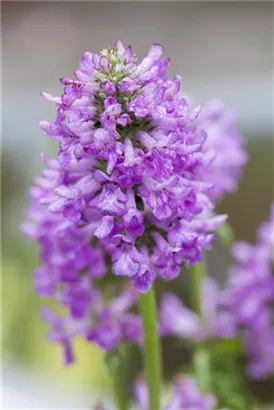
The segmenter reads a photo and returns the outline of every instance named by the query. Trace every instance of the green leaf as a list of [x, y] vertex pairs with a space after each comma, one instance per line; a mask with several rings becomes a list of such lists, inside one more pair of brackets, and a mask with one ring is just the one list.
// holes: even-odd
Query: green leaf
[[111, 376], [114, 376], [120, 367], [124, 366], [124, 362], [123, 355], [118, 350], [115, 350], [108, 352], [105, 357], [105, 364], [108, 371]]
[[211, 351], [216, 355], [216, 354], [220, 355], [227, 354], [235, 356], [239, 356], [242, 353], [243, 349], [242, 344], [240, 340], [236, 338], [231, 338], [227, 339], [223, 339], [215, 340], [210, 341], [209, 346], [208, 346]]
[[245, 380], [244, 370], [239, 366], [236, 360], [236, 357], [230, 354], [217, 354], [211, 356], [211, 381], [212, 391], [218, 399], [218, 408], [227, 408], [230, 410], [249, 410], [252, 408], [251, 399], [248, 392]]
[[229, 246], [233, 243], [234, 239], [234, 234], [233, 230], [231, 226], [228, 222], [225, 222], [216, 232], [217, 235], [225, 246]]

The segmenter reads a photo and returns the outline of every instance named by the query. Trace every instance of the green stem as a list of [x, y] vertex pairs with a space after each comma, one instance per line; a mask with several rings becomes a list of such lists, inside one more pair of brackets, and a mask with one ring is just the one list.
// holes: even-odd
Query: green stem
[[127, 410], [128, 406], [128, 398], [127, 394], [125, 370], [125, 364], [124, 357], [120, 351], [117, 349], [107, 354], [105, 361], [111, 378], [113, 394], [117, 405], [117, 409], [122, 410]]
[[193, 359], [194, 363], [195, 377], [198, 385], [202, 393], [206, 393], [210, 392], [211, 382], [210, 384], [211, 376], [211, 371], [210, 358], [208, 350], [202, 344], [196, 346]]
[[140, 312], [143, 320], [144, 342], [145, 368], [145, 374], [149, 392], [149, 410], [160, 410], [161, 376], [161, 353], [158, 326], [157, 307], [154, 289], [153, 287], [146, 293], [140, 295], [139, 304]]
[[[194, 369], [197, 382], [202, 392], [205, 393], [210, 390], [210, 358], [209, 353], [205, 346], [201, 344], [197, 344], [195, 348], [193, 362], [194, 360]], [[192, 287], [191, 291], [192, 301], [192, 307], [194, 311], [198, 314], [202, 323], [204, 322], [204, 319], [202, 309], [202, 295], [201, 297], [203, 280], [206, 275], [206, 267], [205, 256], [202, 261], [192, 267], [190, 274], [191, 274]]]
[[233, 229], [229, 223], [230, 222], [225, 222], [216, 232], [217, 235], [220, 239], [225, 247], [230, 247], [234, 241], [235, 239], [235, 237]]
[[191, 300], [193, 310], [199, 315], [202, 320], [201, 293], [202, 284], [205, 274], [205, 263], [203, 260], [198, 263], [194, 265], [193, 266], [190, 272], [192, 284], [192, 288], [191, 292], [192, 302]]

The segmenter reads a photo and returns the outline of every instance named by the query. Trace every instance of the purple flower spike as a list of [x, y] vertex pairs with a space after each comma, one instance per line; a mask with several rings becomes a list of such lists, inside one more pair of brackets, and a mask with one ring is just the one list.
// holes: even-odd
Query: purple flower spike
[[[181, 263], [192, 264], [201, 260], [203, 249], [209, 249], [213, 237], [212, 233], [224, 220], [223, 216], [212, 217], [213, 205], [209, 199], [212, 189], [211, 181], [204, 182], [207, 164], [206, 134], [197, 120], [199, 109], [189, 113], [187, 102], [179, 96], [182, 81], [178, 75], [168, 80], [167, 71], [169, 60], [162, 58], [163, 47], [158, 44], [152, 45], [143, 61], [137, 65], [130, 47], [117, 40], [116, 48], [103, 50], [100, 54], [84, 53], [75, 80], [63, 78], [64, 92], [60, 99], [45, 95], [47, 99], [57, 104], [57, 116], [53, 123], [42, 122], [41, 127], [46, 135], [59, 141], [59, 151], [55, 169], [48, 169], [38, 181], [32, 191], [41, 192], [33, 197], [33, 209], [39, 209], [41, 218], [33, 223], [48, 225], [48, 219], [55, 233], [58, 228], [59, 248], [63, 247], [61, 231], [68, 231], [86, 246], [95, 237], [102, 253], [113, 260], [113, 274], [131, 277], [137, 290], [144, 292], [158, 275], [169, 281], [179, 275]], [[140, 250], [144, 245], [148, 250], [145, 263]], [[48, 261], [45, 257], [45, 270]]]
[[274, 258], [273, 246], [274, 230], [274, 203], [271, 209], [270, 220], [262, 225], [259, 229], [258, 234], [258, 239], [256, 245], [250, 245], [243, 242], [239, 242], [234, 245], [232, 249], [232, 253], [236, 260], [237, 265], [230, 269], [228, 287], [226, 294], [227, 302], [230, 314], [234, 316], [236, 323], [240, 328], [249, 361], [248, 370], [250, 377], [260, 379], [274, 373], [274, 352], [273, 348], [274, 332], [273, 315], [274, 293], [274, 279], [272, 270]]
[[[198, 108], [191, 112], [185, 99], [180, 97], [182, 82], [180, 76], [176, 75], [169, 80], [167, 73], [169, 59], [162, 57], [163, 47], [157, 44], [151, 46], [145, 58], [138, 64], [130, 47], [118, 40], [114, 49], [104, 49], [99, 55], [85, 51], [73, 78], [60, 78], [64, 88], [61, 97], [54, 97], [44, 93], [45, 98], [56, 105], [56, 119], [51, 123], [42, 120], [40, 126], [44, 134], [58, 142], [59, 148], [56, 160], [44, 156], [45, 168], [30, 190], [31, 205], [28, 214], [29, 221], [24, 224], [23, 231], [39, 243], [42, 267], [34, 272], [34, 286], [39, 296], [55, 298], [67, 311], [72, 323], [82, 323], [82, 334], [107, 349], [123, 340], [126, 324], [123, 318], [123, 328], [116, 316], [104, 314], [100, 316], [94, 306], [96, 282], [105, 275], [108, 263], [111, 272], [122, 280], [128, 277], [137, 292], [147, 292], [158, 277], [168, 280], [178, 277], [182, 263], [188, 266], [201, 260], [203, 250], [209, 249], [214, 236], [213, 232], [224, 220], [223, 216], [213, 216], [214, 205], [211, 201], [213, 183], [216, 189], [222, 189], [222, 175], [217, 182], [206, 175], [211, 164], [206, 146], [207, 137]], [[98, 326], [91, 325], [90, 321], [93, 314], [98, 318]], [[230, 133], [230, 119], [221, 125]], [[236, 165], [244, 162], [240, 157]]]

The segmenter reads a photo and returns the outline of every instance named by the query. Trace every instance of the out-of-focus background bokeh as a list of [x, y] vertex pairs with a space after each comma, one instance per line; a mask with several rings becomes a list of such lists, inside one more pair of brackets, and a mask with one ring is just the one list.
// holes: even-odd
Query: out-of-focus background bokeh
[[[58, 96], [62, 88], [58, 80], [62, 76], [71, 77], [78, 64], [81, 53], [86, 50], [99, 51], [119, 39], [131, 45], [137, 56], [142, 57], [151, 43], [156, 42], [164, 46], [166, 55], [171, 57], [170, 74], [179, 73], [183, 77], [185, 93], [198, 105], [218, 96], [237, 111], [239, 128], [245, 137], [249, 160], [237, 193], [227, 196], [220, 206], [220, 211], [228, 213], [237, 238], [254, 240], [256, 227], [266, 218], [273, 195], [273, 2], [225, 2], [141, 3], [35, 2], [2, 2], [3, 81], [2, 205], [3, 217], [2, 275], [3, 369], [3, 408], [90, 408], [93, 398], [97, 398], [109, 382], [104, 370], [102, 352], [79, 341], [76, 366], [63, 368], [60, 349], [46, 342], [46, 327], [41, 323], [38, 311], [41, 304], [33, 292], [30, 273], [38, 263], [38, 249], [19, 234], [19, 229], [27, 203], [27, 190], [42, 167], [40, 152], [55, 154], [56, 145], [41, 133], [38, 126], [40, 120], [53, 120], [55, 111], [54, 105], [46, 102], [39, 94], [42, 90]], [[211, 273], [223, 281], [229, 259], [228, 254], [217, 243], [209, 262]], [[178, 358], [166, 351], [166, 367], [171, 368]]]

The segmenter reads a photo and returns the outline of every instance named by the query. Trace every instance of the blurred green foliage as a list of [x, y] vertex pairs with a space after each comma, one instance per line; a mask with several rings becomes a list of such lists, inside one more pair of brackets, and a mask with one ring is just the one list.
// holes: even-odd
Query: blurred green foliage
[[93, 386], [94, 388], [108, 386], [109, 380], [104, 368], [104, 357], [103, 353], [92, 345], [88, 344], [83, 340], [77, 340], [75, 343], [76, 361], [75, 365], [66, 367], [62, 362], [62, 352], [60, 346], [51, 344], [46, 340], [47, 329], [46, 325], [41, 321], [39, 314], [39, 308], [43, 305], [36, 296], [32, 288], [31, 277], [29, 269], [29, 264], [23, 264], [16, 260], [3, 258], [2, 265], [2, 310], [3, 320], [2, 331], [3, 335], [2, 340], [2, 350], [4, 358], [14, 361], [20, 361], [49, 374], [53, 374], [68, 383], [72, 383], [81, 386]]
[[214, 341], [210, 347], [211, 373], [211, 383], [212, 391], [218, 398], [218, 404], [220, 408], [227, 408], [231, 410], [249, 410], [254, 403], [248, 391], [244, 370], [243, 366], [239, 366], [239, 354], [241, 353], [242, 349], [237, 339], [233, 340], [224, 340]]

